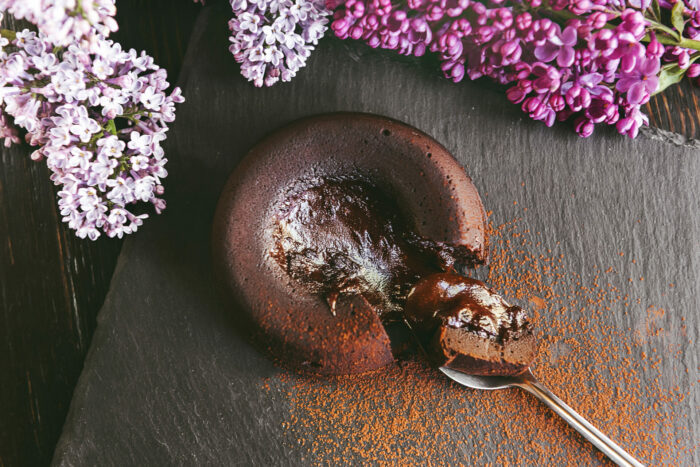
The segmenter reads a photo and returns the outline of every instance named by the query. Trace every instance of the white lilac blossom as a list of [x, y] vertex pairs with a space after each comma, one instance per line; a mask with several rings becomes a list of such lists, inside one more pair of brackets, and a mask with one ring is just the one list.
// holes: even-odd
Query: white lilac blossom
[[51, 172], [51, 180], [60, 187], [58, 204], [63, 220], [82, 238], [96, 239], [103, 231], [110, 237], [119, 237], [137, 230], [148, 215], [140, 212], [144, 203], [150, 203], [158, 214], [164, 207], [162, 179], [167, 176], [166, 159], [161, 145], [170, 122], [175, 119], [174, 106], [183, 100], [178, 87], [168, 94], [167, 72], [154, 64], [153, 59], [144, 53], [123, 50], [119, 44], [97, 35], [90, 44], [83, 42], [70, 45], [65, 48], [57, 47], [43, 34], [26, 29], [0, 41], [0, 100], [3, 112], [0, 116], [0, 138], [4, 138], [6, 145], [19, 141], [18, 130], [26, 132], [25, 141], [37, 148], [32, 155], [33, 160], [45, 160]]
[[237, 62], [241, 64], [241, 74], [257, 86], [269, 86], [281, 80], [285, 82], [291, 80], [299, 69], [305, 66], [307, 58], [327, 29], [329, 11], [325, 7], [323, 0], [229, 0], [235, 16], [229, 22], [229, 27], [232, 32], [230, 50]]
[[24, 19], [34, 24], [47, 40], [57, 46], [65, 47], [74, 44], [81, 43], [85, 46], [90, 47], [96, 43], [97, 36], [101, 35], [105, 37], [118, 29], [117, 23], [114, 17], [116, 11], [115, 0], [0, 0], [0, 12], [6, 12], [18, 19]]

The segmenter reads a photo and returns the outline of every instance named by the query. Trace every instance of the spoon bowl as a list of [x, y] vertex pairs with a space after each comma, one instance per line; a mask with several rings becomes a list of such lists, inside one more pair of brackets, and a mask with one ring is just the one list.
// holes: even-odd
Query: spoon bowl
[[[464, 386], [469, 387], [474, 389], [489, 390], [505, 389], [513, 386], [517, 386], [520, 381], [521, 376], [491, 376], [469, 375], [453, 369], [443, 366], [438, 369], [453, 380]], [[531, 375], [529, 368], [526, 372]]]

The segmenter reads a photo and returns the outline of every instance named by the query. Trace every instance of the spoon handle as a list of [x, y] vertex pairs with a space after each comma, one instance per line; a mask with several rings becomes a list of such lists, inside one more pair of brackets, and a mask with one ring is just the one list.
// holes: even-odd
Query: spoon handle
[[528, 370], [516, 385], [529, 392], [544, 403], [560, 416], [583, 436], [618, 465], [623, 466], [628, 466], [643, 467], [643, 465], [596, 428], [555, 395], [535, 379], [533, 375]]

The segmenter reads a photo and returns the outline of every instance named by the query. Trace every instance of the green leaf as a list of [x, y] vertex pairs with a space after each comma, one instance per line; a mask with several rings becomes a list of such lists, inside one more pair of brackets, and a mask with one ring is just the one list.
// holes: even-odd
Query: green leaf
[[677, 0], [671, 11], [671, 23], [681, 36], [684, 29], [685, 21], [683, 17], [684, 7], [684, 2], [681, 0]]
[[662, 67], [659, 76], [659, 84], [657, 89], [654, 93], [654, 95], [658, 94], [664, 91], [668, 87], [681, 81], [685, 74], [686, 70], [682, 69], [676, 64], [669, 64]]
[[105, 126], [105, 128], [110, 134], [115, 135], [117, 134], [115, 123], [113, 119], [110, 119]]
[[657, 21], [661, 19], [661, 11], [660, 7], [659, 2], [658, 0], [653, 0], [652, 3], [652, 9], [654, 14]]
[[101, 131], [93, 135], [90, 140], [85, 146], [89, 148], [95, 148], [96, 142], [101, 138], [104, 136], [104, 131]]
[[[668, 87], [679, 82], [685, 75], [687, 69], [681, 69], [677, 63], [670, 63], [663, 66], [659, 74], [659, 84], [657, 89], [653, 95], [661, 93]], [[696, 54], [690, 58], [689, 64], [692, 64], [700, 58], [700, 54]]]
[[16, 38], [16, 32], [12, 30], [8, 29], [0, 29], [0, 36], [4, 37], [10, 41], [14, 41]]

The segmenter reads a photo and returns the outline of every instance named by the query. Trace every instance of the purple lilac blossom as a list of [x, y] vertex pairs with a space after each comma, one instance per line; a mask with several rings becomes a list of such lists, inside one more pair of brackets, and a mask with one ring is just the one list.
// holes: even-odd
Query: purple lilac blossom
[[241, 74], [256, 86], [269, 86], [279, 81], [285, 82], [291, 80], [300, 68], [304, 67], [307, 59], [314, 47], [323, 36], [327, 28], [329, 11], [325, 7], [323, 0], [229, 0], [235, 16], [228, 22], [231, 33], [229, 49], [237, 62], [241, 64]]
[[[509, 87], [506, 92], [508, 98], [532, 118], [551, 126], [556, 121], [573, 120], [576, 132], [583, 137], [591, 135], [596, 124], [614, 125], [621, 134], [635, 137], [640, 126], [648, 124], [648, 119], [640, 109], [659, 88], [661, 65], [676, 65], [691, 76], [700, 76], [700, 67], [693, 63], [700, 55], [698, 51], [670, 45], [664, 46], [657, 40], [652, 22], [645, 17], [650, 1], [582, 0], [493, 0], [489, 1], [461, 0], [327, 0], [327, 6], [334, 11], [331, 28], [337, 37], [362, 40], [372, 47], [394, 50], [401, 54], [420, 56], [429, 51], [438, 54], [444, 76], [456, 82], [486, 76]], [[685, 38], [700, 39], [700, 13], [694, 0], [684, 0]], [[662, 8], [669, 9], [673, 6], [670, 2], [659, 2]], [[567, 18], [559, 24], [551, 18]]]
[[24, 29], [11, 40], [3, 39], [0, 51], [0, 134], [6, 145], [20, 140], [18, 130], [25, 132], [25, 141], [37, 148], [32, 155], [33, 160], [45, 160], [51, 172], [51, 180], [60, 187], [58, 205], [63, 221], [82, 238], [97, 239], [103, 231], [109, 237], [121, 237], [136, 230], [149, 215], [140, 212], [142, 203], [150, 203], [158, 214], [165, 208], [162, 181], [167, 175], [164, 152], [161, 146], [170, 122], [175, 119], [174, 104], [184, 101], [177, 87], [168, 95], [167, 72], [155, 65], [151, 56], [132, 50], [124, 51], [119, 44], [98, 35], [88, 44], [84, 42], [73, 44], [65, 48], [56, 48], [46, 35]]
[[57, 46], [66, 47], [72, 44], [82, 43], [82, 45], [90, 47], [96, 43], [98, 36], [107, 36], [118, 29], [117, 23], [114, 17], [116, 13], [115, 0], [0, 0], [0, 12], [7, 13], [18, 19], [24, 19], [34, 24], [47, 40]]

